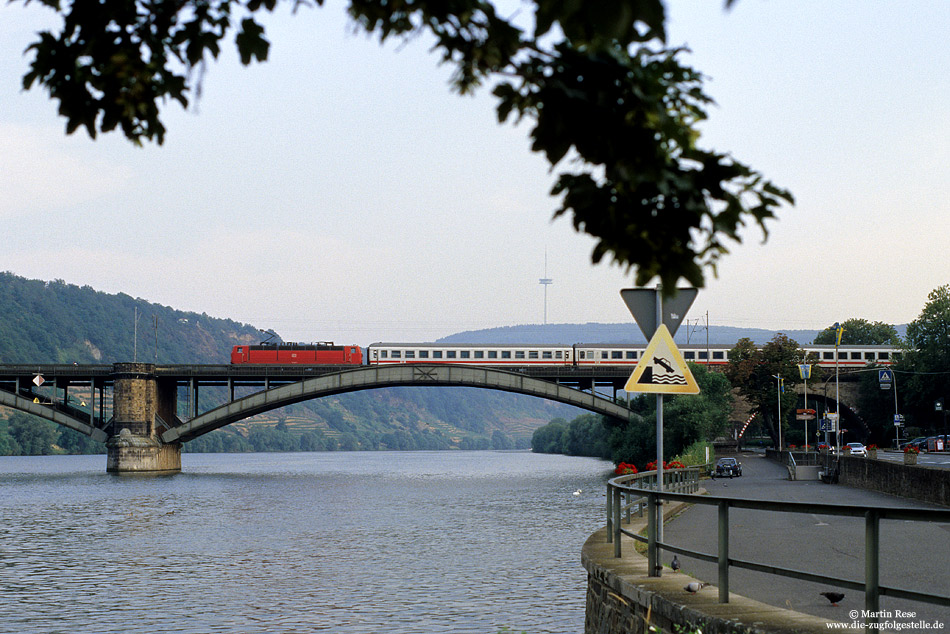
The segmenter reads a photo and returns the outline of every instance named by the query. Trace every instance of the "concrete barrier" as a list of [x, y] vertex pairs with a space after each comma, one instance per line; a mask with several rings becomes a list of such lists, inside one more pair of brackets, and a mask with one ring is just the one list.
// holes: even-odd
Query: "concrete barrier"
[[[839, 457], [838, 470], [838, 483], [944, 506], [950, 506], [950, 469], [921, 465], [909, 465], [877, 459], [843, 455]], [[824, 458], [830, 462], [835, 456], [827, 456]]]
[[[686, 593], [684, 586], [694, 579], [665, 569], [662, 577], [649, 577], [647, 558], [635, 552], [635, 540], [621, 534], [623, 557], [615, 558], [613, 544], [607, 542], [605, 527], [591, 535], [582, 549], [582, 563], [588, 573], [588, 584], [584, 634], [650, 634], [650, 627], [669, 633], [699, 629], [705, 634], [815, 634], [829, 632], [828, 621], [818, 617], [771, 606], [730, 592], [728, 603], [718, 603], [718, 591], [715, 586], [708, 586], [695, 594]], [[633, 518], [631, 524], [624, 524], [624, 528], [639, 533], [646, 525], [646, 518]], [[686, 505], [674, 505], [667, 513], [667, 518]]]

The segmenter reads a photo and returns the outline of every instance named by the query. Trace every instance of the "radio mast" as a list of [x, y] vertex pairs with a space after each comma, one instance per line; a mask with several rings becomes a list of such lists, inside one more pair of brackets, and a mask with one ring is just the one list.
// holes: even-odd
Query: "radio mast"
[[544, 306], [543, 310], [544, 320], [544, 325], [548, 324], [547, 323], [547, 287], [553, 283], [553, 279], [547, 277], [547, 252], [545, 248], [544, 277], [539, 279], [539, 284], [543, 285], [544, 289]]

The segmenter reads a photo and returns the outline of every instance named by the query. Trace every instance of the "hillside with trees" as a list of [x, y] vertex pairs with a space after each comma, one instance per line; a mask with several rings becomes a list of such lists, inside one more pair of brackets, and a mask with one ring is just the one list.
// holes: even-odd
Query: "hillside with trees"
[[60, 280], [50, 281], [30, 280], [5, 272], [0, 274], [0, 363], [110, 363], [133, 360], [162, 363], [220, 363], [228, 361], [230, 348], [237, 343], [256, 343], [260, 336], [257, 328], [226, 319], [217, 319], [204, 314], [180, 311], [123, 294], [105, 294], [87, 286], [79, 287]]
[[[469, 388], [390, 388], [334, 396], [298, 404], [242, 421], [185, 444], [185, 451], [239, 451], [425, 449], [491, 449], [528, 448], [532, 430], [558, 416], [575, 417], [579, 409], [527, 396]], [[261, 333], [257, 327], [199, 313], [181, 311], [124, 294], [109, 294], [59, 281], [28, 280], [8, 272], [0, 274], [0, 363], [111, 363], [135, 360], [152, 363], [227, 363], [233, 344], [259, 342]], [[61, 451], [78, 453], [104, 451], [104, 447], [76, 433], [35, 418], [0, 408], [0, 455], [39, 454]]]

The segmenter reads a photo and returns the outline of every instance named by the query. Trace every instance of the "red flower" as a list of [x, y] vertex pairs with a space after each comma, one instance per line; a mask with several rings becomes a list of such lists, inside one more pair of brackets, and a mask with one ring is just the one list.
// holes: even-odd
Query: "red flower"
[[618, 475], [625, 475], [634, 474], [638, 473], [637, 467], [631, 463], [620, 462], [614, 471]]

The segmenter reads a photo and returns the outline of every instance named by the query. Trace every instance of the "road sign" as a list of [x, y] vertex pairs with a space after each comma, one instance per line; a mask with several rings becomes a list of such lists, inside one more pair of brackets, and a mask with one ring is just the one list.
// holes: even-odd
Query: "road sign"
[[[623, 289], [619, 292], [638, 325], [648, 340], [652, 339], [658, 327], [656, 312], [658, 289], [638, 288]], [[662, 322], [674, 336], [698, 293], [698, 288], [678, 288], [672, 297], [663, 298], [662, 303], [663, 314]]]
[[879, 372], [879, 381], [880, 389], [885, 390], [890, 390], [893, 380], [893, 374], [891, 370], [887, 369], [880, 369]]
[[811, 420], [815, 419], [816, 410], [812, 409], [798, 409], [796, 415], [796, 420]]
[[826, 418], [819, 420], [819, 432], [834, 432], [835, 430], [834, 422]]
[[673, 340], [666, 324], [661, 324], [637, 364], [636, 368], [623, 389], [628, 392], [635, 392], [665, 394], [698, 394], [700, 389]]
[[45, 380], [42, 375], [38, 374], [34, 377], [34, 378], [32, 382], [38, 387], [42, 385], [45, 381]]
[[894, 426], [903, 426], [904, 422], [904, 416], [899, 414], [895, 414], [894, 417]]

